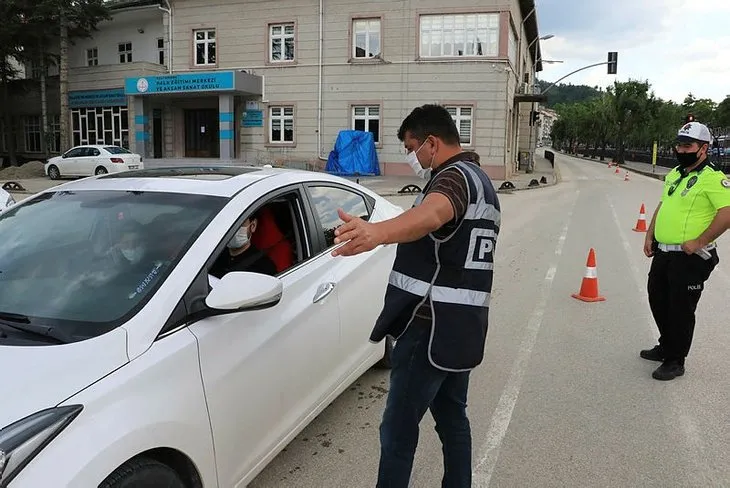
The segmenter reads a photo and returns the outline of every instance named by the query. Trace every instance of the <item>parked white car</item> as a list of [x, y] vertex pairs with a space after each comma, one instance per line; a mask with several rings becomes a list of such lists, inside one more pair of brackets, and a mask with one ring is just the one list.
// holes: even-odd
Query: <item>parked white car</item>
[[46, 175], [55, 180], [65, 177], [82, 177], [127, 171], [144, 169], [142, 157], [122, 147], [113, 145], [85, 145], [72, 148], [60, 156], [50, 158], [44, 166]]
[[[296, 435], [357, 378], [374, 365], [388, 366], [392, 341], [374, 345], [367, 340], [382, 305], [396, 246], [383, 246], [357, 257], [332, 258], [333, 231], [340, 223], [337, 208], [375, 222], [398, 215], [403, 210], [351, 181], [320, 173], [262, 168], [210, 167], [134, 171], [69, 182], [25, 200], [0, 215], [0, 287], [0, 369], [3, 373], [0, 415], [0, 486], [12, 488], [63, 487], [67, 488], [163, 486], [176, 487], [245, 487]], [[276, 245], [257, 247], [276, 261], [277, 276], [236, 272], [211, 281], [212, 266], [244, 221], [256, 212], [259, 240], [267, 238]]]
[[0, 212], [1, 212], [15, 203], [14, 198], [7, 191], [0, 187]]

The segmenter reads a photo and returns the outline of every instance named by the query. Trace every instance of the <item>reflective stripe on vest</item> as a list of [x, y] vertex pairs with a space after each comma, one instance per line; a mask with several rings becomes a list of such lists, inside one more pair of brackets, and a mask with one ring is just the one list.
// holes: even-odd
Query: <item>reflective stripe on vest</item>
[[479, 307], [489, 307], [491, 297], [490, 293], [475, 290], [451, 288], [442, 286], [432, 286], [430, 283], [409, 277], [396, 271], [392, 271], [389, 278], [389, 284], [397, 288], [417, 296], [424, 297], [430, 292], [432, 301], [436, 302]]

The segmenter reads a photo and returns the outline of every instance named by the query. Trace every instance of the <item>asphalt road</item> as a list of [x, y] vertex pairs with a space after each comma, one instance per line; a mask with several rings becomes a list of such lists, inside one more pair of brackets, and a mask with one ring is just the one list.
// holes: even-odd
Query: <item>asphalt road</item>
[[[698, 308], [698, 324], [685, 376], [666, 383], [651, 379], [651, 371], [659, 365], [638, 358], [639, 349], [654, 345], [657, 336], [647, 303], [646, 278], [650, 262], [642, 253], [644, 235], [632, 231], [643, 202], [650, 217], [660, 195], [661, 182], [632, 174], [628, 183], [604, 165], [557, 155], [563, 182], [554, 187], [501, 196], [504, 223], [497, 247], [496, 277], [485, 362], [472, 373], [469, 401], [474, 443], [474, 487], [730, 487], [730, 354], [730, 308], [727, 298], [730, 287], [730, 236], [719, 240], [721, 263], [712, 276]], [[379, 451], [378, 428], [388, 386], [388, 372], [374, 370], [367, 373], [329, 407], [250, 484], [250, 488], [372, 488], [375, 484]], [[440, 445], [429, 413], [423, 421], [411, 486], [418, 488], [439, 487], [442, 470]], [[596, 248], [600, 291], [607, 301], [588, 305], [570, 297], [580, 288], [589, 248]], [[398, 197], [391, 200], [407, 207], [413, 197]]]

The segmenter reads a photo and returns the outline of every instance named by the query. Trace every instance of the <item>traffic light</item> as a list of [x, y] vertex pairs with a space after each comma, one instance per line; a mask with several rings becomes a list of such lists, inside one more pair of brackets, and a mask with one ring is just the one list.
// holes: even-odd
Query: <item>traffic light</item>
[[607, 70], [609, 75], [613, 75], [617, 74], [617, 68], [618, 52], [609, 52], [608, 55], [608, 61]]
[[536, 125], [539, 120], [540, 116], [539, 112], [532, 110], [530, 116], [530, 125]]
[[688, 114], [685, 120], [685, 123], [690, 123], [695, 121], [693, 114]]

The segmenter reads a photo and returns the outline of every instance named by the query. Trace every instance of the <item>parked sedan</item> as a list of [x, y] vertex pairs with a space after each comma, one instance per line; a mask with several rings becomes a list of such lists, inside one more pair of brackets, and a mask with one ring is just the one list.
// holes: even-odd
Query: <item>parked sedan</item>
[[[364, 372], [375, 365], [388, 366], [392, 341], [373, 345], [367, 339], [382, 304], [396, 246], [382, 246], [357, 257], [332, 258], [339, 208], [373, 222], [396, 216], [403, 210], [355, 183], [325, 174], [266, 168], [203, 167], [133, 171], [70, 182], [31, 197], [0, 214], [0, 282], [0, 369], [3, 373], [0, 415], [0, 486], [13, 488], [64, 487], [244, 487], [309, 423]], [[216, 275], [215, 263], [246, 224], [258, 252], [268, 255], [276, 271], [270, 275], [239, 271]]]
[[44, 166], [46, 175], [55, 180], [65, 177], [73, 177], [97, 175], [133, 170], [140, 170], [144, 168], [141, 156], [133, 153], [123, 147], [111, 145], [88, 145], [74, 147], [60, 156], [50, 158]]

